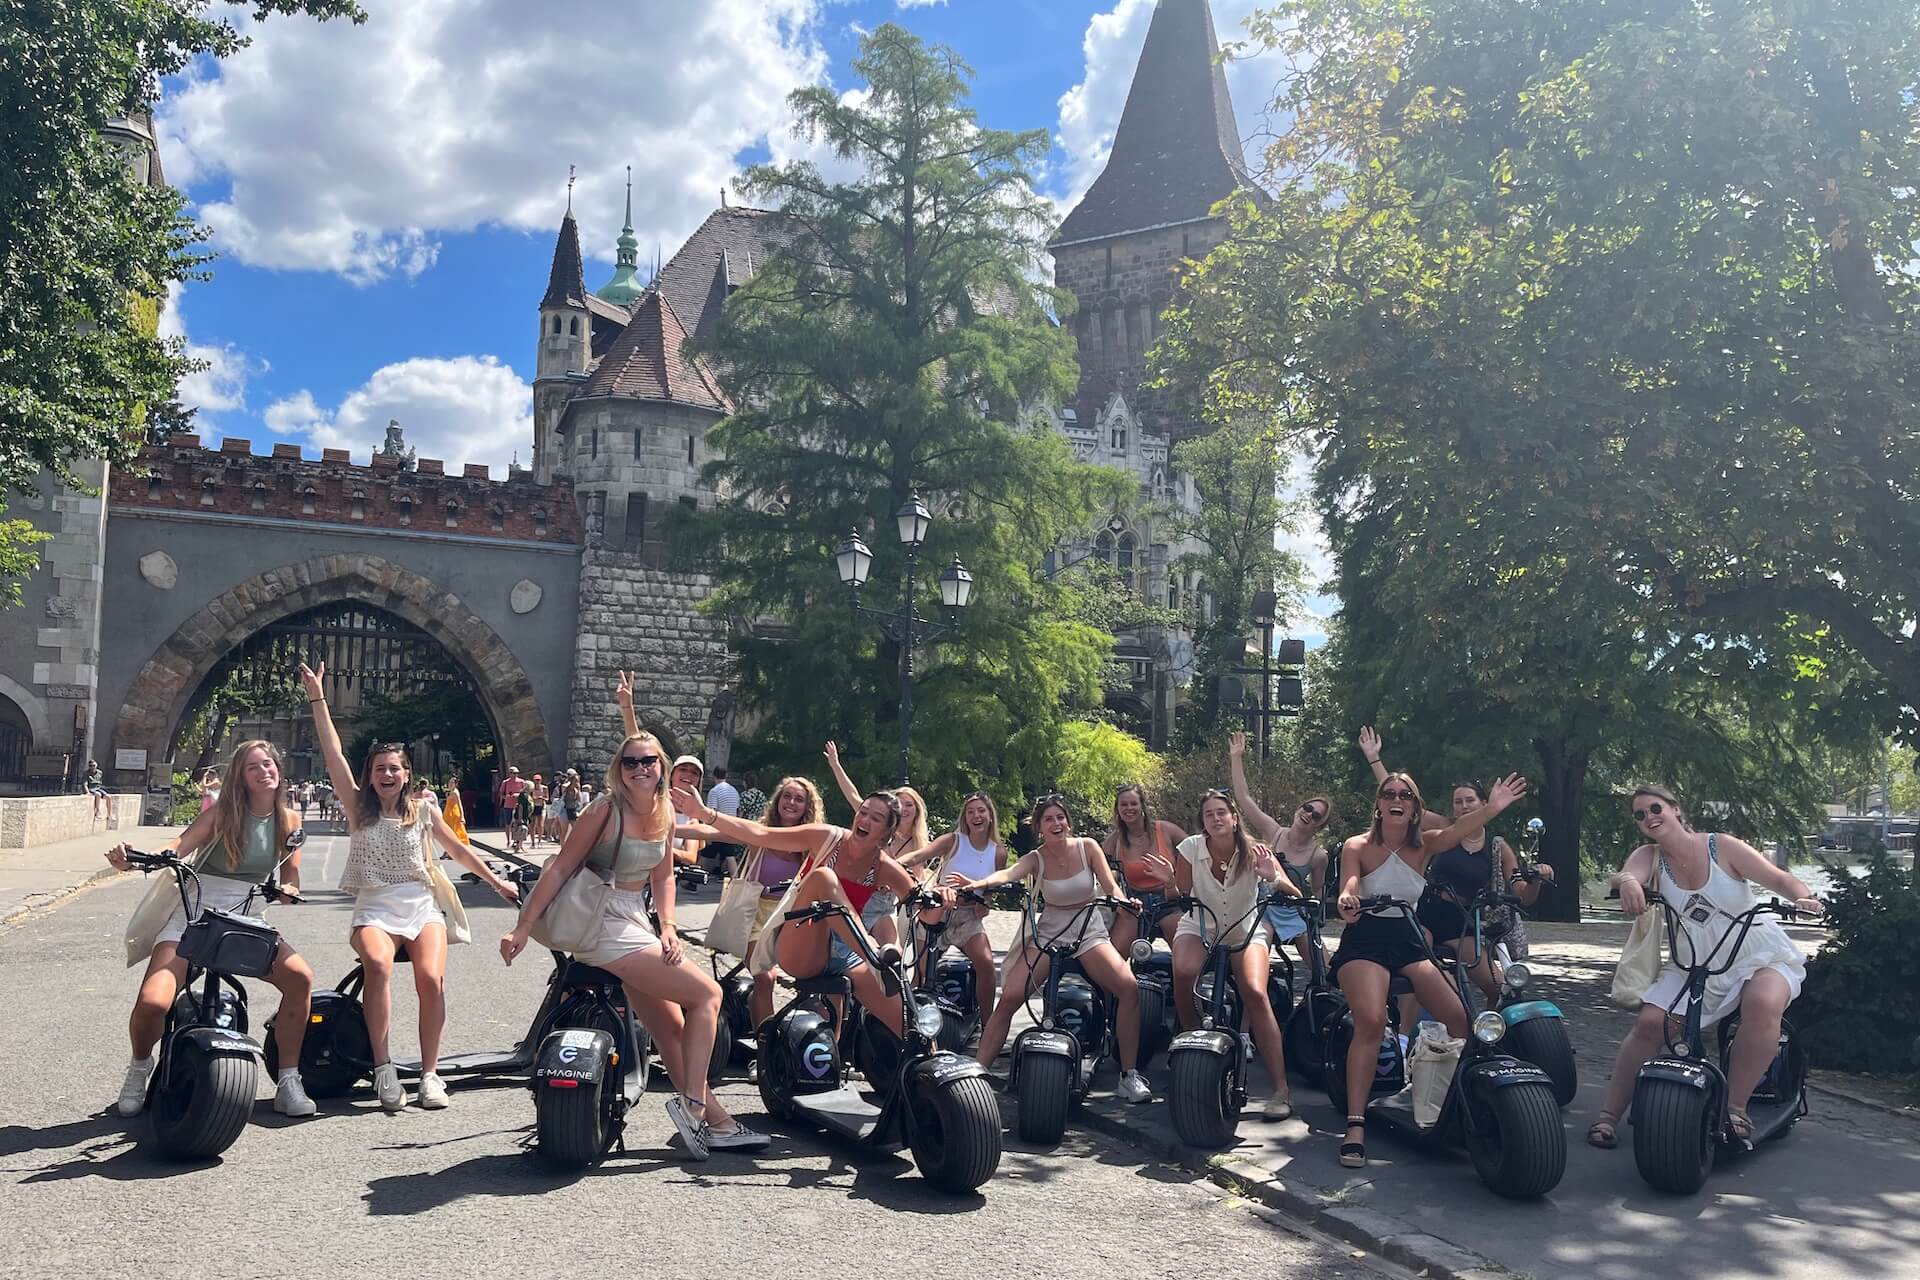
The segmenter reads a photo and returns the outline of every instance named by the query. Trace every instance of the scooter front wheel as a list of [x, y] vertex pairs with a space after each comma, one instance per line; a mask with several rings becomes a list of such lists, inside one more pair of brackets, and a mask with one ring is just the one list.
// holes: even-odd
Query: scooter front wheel
[[1019, 1064], [1018, 1080], [1017, 1131], [1022, 1140], [1039, 1145], [1056, 1145], [1064, 1135], [1071, 1102], [1071, 1064], [1066, 1057], [1049, 1054], [1030, 1054]]
[[1680, 1195], [1692, 1195], [1703, 1186], [1717, 1159], [1711, 1102], [1708, 1091], [1682, 1081], [1650, 1076], [1637, 1080], [1631, 1111], [1636, 1165], [1644, 1181], [1657, 1190]]
[[924, 1088], [913, 1100], [911, 1152], [921, 1175], [941, 1191], [953, 1194], [970, 1193], [986, 1183], [998, 1168], [1002, 1152], [1001, 1121], [997, 1098], [985, 1077], [974, 1076]]
[[171, 1050], [172, 1062], [161, 1064], [149, 1105], [150, 1136], [155, 1149], [169, 1158], [186, 1160], [214, 1157], [228, 1149], [244, 1129], [255, 1099], [258, 1072], [252, 1057], [209, 1053], [190, 1040], [181, 1039]]
[[1234, 1139], [1241, 1109], [1235, 1099], [1234, 1064], [1226, 1057], [1211, 1052], [1187, 1050], [1171, 1056], [1171, 1081], [1168, 1093], [1173, 1122], [1181, 1141], [1190, 1146], [1214, 1149], [1227, 1147]]
[[1508, 1029], [1501, 1048], [1514, 1057], [1537, 1066], [1549, 1077], [1556, 1103], [1564, 1108], [1574, 1100], [1578, 1086], [1577, 1067], [1564, 1021], [1557, 1017], [1539, 1017], [1516, 1023]]
[[1566, 1143], [1559, 1110], [1549, 1086], [1538, 1082], [1513, 1084], [1492, 1089], [1484, 1111], [1467, 1134], [1468, 1149], [1483, 1183], [1498, 1194], [1512, 1199], [1532, 1199], [1545, 1195], [1558, 1184], [1565, 1172]]

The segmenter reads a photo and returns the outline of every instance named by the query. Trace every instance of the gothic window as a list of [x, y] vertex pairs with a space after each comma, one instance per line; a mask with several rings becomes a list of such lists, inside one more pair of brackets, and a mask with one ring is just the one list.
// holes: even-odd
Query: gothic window
[[352, 520], [365, 520], [365, 489], [354, 489], [351, 494], [349, 515]]
[[1110, 565], [1114, 564], [1114, 554], [1115, 546], [1113, 537], [1110, 533], [1103, 531], [1095, 537], [1093, 555], [1104, 563]]
[[1116, 423], [1111, 429], [1111, 449], [1116, 452], [1124, 452], [1127, 448], [1128, 433], [1124, 423]]
[[578, 317], [570, 318], [569, 325], [569, 335], [578, 337], [580, 331]]
[[313, 485], [309, 484], [302, 488], [301, 493], [302, 510], [303, 514], [315, 514], [316, 506], [317, 491]]
[[461, 509], [457, 499], [448, 499], [445, 504], [445, 523], [447, 528], [458, 528]]
[[556, 315], [553, 319], [552, 326], [552, 333], [555, 335], [560, 335], [562, 322], [560, 317]]
[[1116, 567], [1122, 586], [1129, 590], [1136, 589], [1136, 539], [1131, 533], [1122, 533], [1118, 539]]
[[264, 510], [268, 491], [266, 484], [261, 481], [256, 481], [251, 488], [251, 506], [254, 511]]
[[545, 509], [536, 507], [533, 512], [534, 528], [536, 537], [545, 537], [547, 533], [547, 513]]
[[403, 492], [394, 497], [394, 506], [398, 514], [399, 520], [402, 525], [410, 525], [415, 498], [412, 494]]

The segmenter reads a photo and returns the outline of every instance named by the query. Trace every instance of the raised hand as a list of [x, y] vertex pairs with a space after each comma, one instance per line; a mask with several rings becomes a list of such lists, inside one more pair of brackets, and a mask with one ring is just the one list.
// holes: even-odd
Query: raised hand
[[618, 682], [616, 688], [616, 700], [619, 706], [625, 709], [632, 709], [634, 694], [634, 685], [632, 673], [623, 670], [618, 673]]
[[839, 750], [835, 741], [829, 740], [824, 744], [823, 753], [829, 763], [836, 766], [840, 763]]
[[1357, 741], [1360, 750], [1369, 763], [1376, 761], [1380, 758], [1382, 746], [1381, 738], [1373, 726], [1367, 725], [1360, 730]]
[[705, 804], [696, 790], [676, 785], [670, 789], [670, 798], [676, 811], [691, 819], [703, 819], [706, 815]]
[[324, 662], [320, 663], [317, 669], [311, 668], [303, 661], [298, 668], [298, 673], [305, 690], [308, 701], [324, 700], [325, 695], [323, 681], [326, 669]]
[[1497, 811], [1502, 811], [1526, 795], [1529, 786], [1522, 775], [1514, 773], [1498, 781], [1491, 789], [1488, 802]]
[[1230, 760], [1244, 757], [1247, 736], [1244, 730], [1236, 730], [1230, 736], [1228, 746]]

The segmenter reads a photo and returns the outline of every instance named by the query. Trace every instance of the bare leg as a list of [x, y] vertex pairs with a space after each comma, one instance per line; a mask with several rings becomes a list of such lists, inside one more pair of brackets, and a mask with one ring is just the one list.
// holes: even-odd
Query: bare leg
[[990, 1067], [997, 1058], [1010, 1031], [1012, 1019], [1029, 994], [1045, 982], [1051, 958], [1024, 944], [1023, 938], [1009, 954], [997, 1001], [983, 1026], [977, 1049], [977, 1061]]
[[1267, 992], [1267, 986], [1271, 965], [1271, 954], [1266, 946], [1256, 942], [1233, 956], [1233, 965], [1248, 1026], [1273, 1081], [1275, 1097], [1289, 1097], [1281, 1030]]
[[982, 933], [970, 937], [961, 949], [973, 965], [977, 1008], [983, 1020], [990, 1013], [995, 1003], [997, 973], [989, 939]]
[[1616, 1120], [1624, 1116], [1635, 1085], [1639, 1069], [1662, 1044], [1665, 1036], [1665, 1025], [1669, 1020], [1666, 1010], [1656, 1005], [1643, 1004], [1631, 1029], [1621, 1042], [1612, 1070], [1602, 1109], [1603, 1114]]
[[[1346, 1065], [1347, 1107], [1350, 1116], [1363, 1116], [1370, 1097], [1378, 1063], [1379, 1050], [1386, 1026], [1386, 1006], [1390, 976], [1384, 967], [1370, 960], [1354, 959], [1342, 965], [1338, 973], [1338, 983], [1347, 998], [1354, 1028]], [[1353, 1130], [1364, 1132], [1364, 1123], [1348, 1123], [1348, 1140], [1354, 1140]]]
[[1079, 955], [1079, 962], [1084, 972], [1116, 1000], [1115, 1030], [1121, 1068], [1124, 1073], [1136, 1070], [1140, 1027], [1140, 1007], [1138, 983], [1132, 972], [1109, 942], [1102, 942]]
[[1429, 961], [1421, 960], [1404, 967], [1401, 971], [1413, 985], [1415, 995], [1428, 1012], [1437, 1016], [1445, 1025], [1450, 1036], [1464, 1039], [1470, 1032], [1466, 1011], [1451, 982]]
[[1196, 986], [1201, 971], [1206, 967], [1208, 948], [1201, 938], [1190, 934], [1176, 939], [1173, 949], [1173, 992], [1175, 1003], [1177, 1024], [1181, 1030], [1190, 1030], [1199, 1026], [1200, 1018]]
[[436, 1069], [446, 1017], [445, 989], [444, 985], [447, 950], [446, 933], [443, 925], [435, 923], [427, 926], [418, 937], [407, 944], [414, 974], [417, 998], [421, 1052], [421, 1071], [423, 1075]]
[[281, 992], [282, 999], [275, 1023], [280, 1069], [297, 1068], [310, 1014], [310, 1003], [314, 980], [312, 968], [283, 941], [267, 980]]
[[368, 925], [353, 929], [350, 941], [363, 966], [364, 979], [362, 1003], [374, 1065], [384, 1065], [390, 1061], [391, 980], [395, 953], [393, 938], [381, 930]]
[[[692, 963], [667, 964], [662, 947], [654, 944], [601, 967], [622, 979], [636, 1010], [660, 1044], [662, 1061], [682, 1097], [704, 1109], [703, 1119], [722, 1128], [732, 1125], [732, 1118], [714, 1097], [706, 1079], [715, 1038], [721, 998], [719, 985], [706, 973]], [[665, 1018], [653, 999], [670, 1002], [683, 1010], [684, 1022], [676, 1047], [672, 1040], [671, 1014]], [[656, 1032], [656, 1023], [667, 1033]]]
[[156, 945], [152, 953], [129, 1019], [129, 1032], [133, 1060], [150, 1058], [164, 1030], [167, 1014], [185, 978], [188, 964], [177, 957], [177, 943], [163, 942]]
[[1728, 1074], [1728, 1099], [1730, 1109], [1744, 1114], [1756, 1087], [1777, 1054], [1782, 1016], [1791, 999], [1791, 990], [1785, 978], [1774, 969], [1757, 972], [1745, 983], [1740, 1002], [1740, 1022], [1731, 1053]]

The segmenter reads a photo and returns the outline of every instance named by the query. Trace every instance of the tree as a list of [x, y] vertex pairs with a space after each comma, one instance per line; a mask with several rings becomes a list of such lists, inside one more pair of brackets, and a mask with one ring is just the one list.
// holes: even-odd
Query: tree
[[[162, 437], [190, 417], [175, 400], [179, 379], [196, 367], [178, 342], [156, 338], [153, 323], [170, 285], [197, 276], [207, 257], [193, 247], [205, 236], [184, 213], [181, 193], [133, 180], [126, 159], [104, 135], [109, 121], [143, 113], [156, 94], [160, 77], [180, 71], [196, 56], [226, 57], [246, 43], [230, 24], [206, 18], [207, 0], [73, 0], [59, 4], [0, 0], [0, 221], [0, 496], [27, 491], [43, 468], [72, 485], [71, 462], [87, 457], [125, 464], [149, 438]], [[251, 0], [254, 17], [296, 13], [364, 20], [352, 0]], [[0, 522], [0, 572], [15, 573], [4, 554], [20, 546], [17, 522]]]
[[[1407, 763], [1487, 770], [1526, 747], [1536, 758], [1549, 858], [1570, 882], [1594, 784], [1661, 776], [1728, 808], [1722, 822], [1804, 831], [1816, 796], [1790, 742], [1803, 725], [1859, 740], [1896, 715], [1914, 732], [1916, 559], [1911, 494], [1920, 464], [1920, 415], [1913, 412], [1909, 263], [1920, 197], [1909, 181], [1920, 133], [1902, 90], [1920, 71], [1916, 11], [1894, 0], [1864, 0], [1840, 16], [1806, 3], [1548, 0], [1518, 9], [1447, 0], [1416, 7], [1345, 0], [1293, 0], [1256, 19], [1255, 37], [1290, 49], [1299, 67], [1275, 103], [1293, 122], [1269, 155], [1282, 186], [1269, 200], [1234, 205], [1232, 235], [1189, 282], [1193, 305], [1169, 328], [1174, 363], [1207, 372], [1216, 412], [1272, 411], [1316, 450], [1315, 495], [1339, 568], [1350, 715], [1398, 720]], [[1564, 889], [1549, 909], [1575, 908]]]
[[1069, 297], [1037, 281], [1050, 213], [1029, 187], [1032, 168], [1048, 147], [1044, 132], [1008, 133], [982, 127], [966, 102], [971, 71], [954, 55], [887, 23], [863, 38], [855, 69], [866, 85], [863, 97], [807, 87], [790, 98], [801, 129], [862, 169], [855, 181], [830, 182], [809, 162], [752, 168], [744, 181], [749, 197], [778, 210], [787, 239], [730, 299], [705, 350], [736, 409], [713, 433], [722, 456], [708, 476], [730, 498], [705, 520], [702, 541], [726, 550], [711, 563], [720, 585], [710, 606], [751, 625], [740, 651], [743, 702], [766, 717], [766, 734], [813, 753], [828, 735], [849, 742], [849, 769], [864, 781], [891, 778], [899, 645], [849, 613], [832, 554], [849, 530], [860, 530], [875, 555], [866, 600], [897, 608], [903, 556], [893, 514], [919, 492], [936, 516], [920, 558], [918, 606], [927, 609], [933, 579], [957, 555], [975, 575], [973, 602], [917, 681], [914, 776], [943, 806], [983, 782], [1008, 804], [1053, 769], [1059, 727], [1098, 705], [1111, 637], [1076, 614], [1070, 586], [1041, 576], [1043, 554], [1126, 491], [1122, 477], [1075, 462], [1066, 444], [1030, 406], [1061, 402], [1077, 383], [1072, 336], [1055, 321]]

